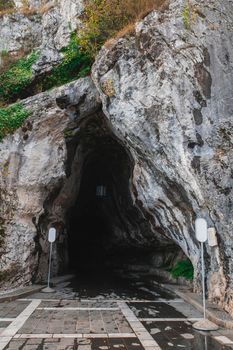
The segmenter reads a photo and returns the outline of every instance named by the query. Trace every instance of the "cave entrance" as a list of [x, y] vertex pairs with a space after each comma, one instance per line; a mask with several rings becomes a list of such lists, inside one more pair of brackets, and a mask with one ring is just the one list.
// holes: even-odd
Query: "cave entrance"
[[108, 270], [128, 262], [132, 259], [140, 260], [140, 256], [146, 256], [145, 251], [153, 249], [156, 239], [148, 220], [134, 202], [132, 196], [133, 188], [131, 182], [133, 162], [131, 157], [123, 145], [113, 134], [102, 118], [92, 118], [85, 126], [79, 137], [79, 146], [82, 150], [81, 181], [77, 179], [78, 193], [73, 205], [67, 213], [66, 223], [68, 242], [69, 269], [79, 274], [83, 272], [93, 272], [103, 270]]
[[114, 244], [114, 235], [116, 228], [120, 226], [120, 215], [122, 201], [127, 200], [128, 194], [128, 184], [130, 173], [130, 163], [127, 155], [120, 144], [115, 140], [109, 136], [104, 136], [98, 140], [98, 144], [92, 151], [88, 153], [84, 162], [79, 193], [76, 201], [69, 213], [68, 246], [70, 268], [76, 270], [92, 270], [104, 265], [108, 259], [108, 253]]
[[105, 117], [100, 113], [85, 120], [78, 130], [76, 135], [68, 138], [67, 143], [68, 156], [67, 163], [67, 170], [69, 182], [67, 197], [67, 209], [65, 221], [65, 236], [67, 240], [67, 250], [61, 245], [61, 252], [66, 254], [66, 267], [68, 264], [69, 271], [76, 274], [79, 289], [82, 280], [88, 289], [105, 285], [108, 289], [111, 284], [113, 291], [117, 289], [120, 282], [116, 285], [116, 281], [119, 275], [121, 282], [136, 273], [144, 278], [150, 277], [154, 266], [167, 264], [179, 252], [179, 248], [164, 234], [164, 230], [156, 221], [148, 209], [144, 207], [139, 195], [133, 183], [134, 160], [122, 141], [117, 138], [106, 121]]
[[81, 180], [77, 198], [74, 205], [69, 211], [67, 216], [68, 228], [68, 247], [69, 265], [70, 269], [76, 272], [100, 270], [106, 268], [110, 261], [114, 252], [117, 254], [116, 250], [120, 250], [119, 242], [123, 233], [127, 235], [127, 224], [124, 217], [126, 214], [130, 200], [129, 185], [129, 181], [131, 169], [131, 162], [129, 157], [123, 147], [116, 139], [103, 125], [99, 125], [97, 120], [93, 120], [88, 125], [83, 133], [82, 146], [82, 151], [85, 156], [83, 161], [82, 168]]

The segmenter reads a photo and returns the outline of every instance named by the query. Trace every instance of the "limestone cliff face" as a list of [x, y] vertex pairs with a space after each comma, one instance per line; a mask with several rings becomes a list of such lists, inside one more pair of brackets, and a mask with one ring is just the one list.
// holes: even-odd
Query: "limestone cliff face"
[[[3, 241], [1, 245], [1, 271], [6, 271], [7, 277], [11, 279], [11, 283], [18, 285], [29, 281], [37, 274], [39, 257], [47, 252], [47, 228], [42, 226], [57, 222], [62, 222], [65, 212], [72, 203], [78, 188], [75, 177], [80, 175], [77, 165], [70, 177], [66, 179], [66, 173], [67, 151], [65, 137], [65, 132], [69, 127], [75, 135], [77, 126], [81, 119], [92, 114], [97, 110], [100, 103], [97, 97], [97, 92], [89, 78], [85, 78], [58, 89], [24, 100], [23, 105], [31, 111], [32, 115], [14, 135], [5, 138], [0, 145], [0, 197], [1, 201], [0, 214], [1, 221], [0, 225]], [[64, 204], [62, 208], [61, 199], [52, 204], [51, 212], [47, 212], [46, 202], [50, 203], [50, 196], [56, 197], [55, 192], [58, 196], [60, 189]], [[46, 265], [41, 268], [40, 274], [46, 274], [48, 260], [44, 257]], [[39, 226], [39, 221], [46, 214], [46, 224]], [[67, 187], [66, 182], [70, 185], [65, 190], [65, 200], [61, 188]], [[61, 105], [65, 98], [65, 110]], [[77, 149], [77, 155], [81, 151]], [[60, 237], [61, 243], [64, 238]]]
[[199, 248], [194, 236], [194, 220], [196, 216], [202, 216], [206, 218], [210, 227], [216, 227], [218, 238], [218, 248], [206, 248], [206, 263], [208, 270], [209, 297], [227, 303], [232, 312], [232, 274], [233, 270], [232, 257], [232, 236], [231, 232], [232, 220], [232, 130], [233, 102], [232, 98], [233, 72], [232, 5], [230, 1], [223, 4], [213, 0], [207, 4], [197, 1], [195, 19], [191, 20], [189, 29], [184, 29], [182, 10], [183, 1], [173, 1], [165, 13], [153, 12], [136, 26], [136, 33], [134, 37], [119, 40], [109, 49], [103, 49], [96, 61], [93, 70], [93, 78], [101, 97], [104, 113], [108, 117], [118, 136], [132, 153], [135, 163], [133, 179], [136, 190], [136, 196], [146, 210], [153, 215], [155, 227], [160, 228], [167, 237], [171, 237], [191, 259], [196, 269], [196, 274], [200, 272], [199, 259]]
[[[121, 39], [102, 49], [93, 67], [92, 79], [86, 78], [57, 89], [24, 100], [22, 104], [33, 112], [22, 128], [12, 136], [6, 137], [0, 145], [0, 169], [1, 227], [4, 234], [1, 250], [1, 271], [11, 271], [15, 284], [23, 283], [44, 274], [46, 259], [46, 233], [49, 225], [56, 223], [58, 228], [62, 227], [56, 251], [57, 257], [55, 270], [59, 271], [65, 262], [66, 214], [78, 194], [83, 165], [89, 155], [99, 144], [101, 137], [114, 139], [123, 147], [129, 158], [130, 177], [128, 185], [129, 197], [123, 217], [115, 220], [114, 239], [140, 245], [165, 246], [173, 242], [191, 259], [195, 269], [194, 287], [198, 289], [200, 265], [199, 247], [194, 235], [194, 221], [197, 216], [206, 217], [209, 227], [215, 227], [219, 245], [211, 248], [206, 245], [206, 266], [208, 273], [207, 281], [209, 297], [224, 306], [229, 312], [233, 313], [232, 204], [232, 163], [233, 67], [232, 5], [230, 1], [210, 1], [206, 4], [197, 0], [190, 10], [190, 19], [184, 16], [185, 1], [171, 1], [169, 8], [163, 12], [153, 12], [136, 25], [135, 34]], [[45, 59], [44, 69], [50, 69], [62, 43], [59, 39], [70, 36], [68, 23], [72, 20], [73, 13], [81, 11], [80, 1], [72, 2], [67, 6], [61, 1], [43, 17], [32, 17], [35, 24], [18, 14], [17, 26], [22, 26], [34, 37], [33, 42], [47, 52], [52, 48], [52, 61]], [[16, 40], [10, 26], [12, 16], [1, 19], [0, 28], [12, 49], [21, 42], [23, 46], [27, 41]], [[128, 219], [133, 214], [139, 221]]]

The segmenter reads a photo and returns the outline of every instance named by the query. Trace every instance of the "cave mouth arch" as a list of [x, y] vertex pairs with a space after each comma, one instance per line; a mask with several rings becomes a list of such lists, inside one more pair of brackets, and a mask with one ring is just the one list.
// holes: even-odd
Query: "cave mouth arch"
[[84, 161], [79, 192], [75, 203], [67, 214], [69, 268], [76, 270], [85, 270], [98, 268], [109, 260], [113, 246], [117, 247], [121, 245], [120, 238], [118, 244], [116, 235], [117, 231], [121, 237], [122, 233], [130, 239], [127, 224], [128, 218], [123, 216], [122, 210], [126, 213], [129, 208], [131, 199], [128, 187], [131, 169], [131, 165], [130, 160], [123, 147], [110, 135], [93, 136], [92, 141], [97, 137], [91, 150], [87, 148], [87, 154]]
[[[80, 121], [79, 125], [72, 125], [71, 129], [66, 131], [67, 158], [66, 163], [66, 180], [48, 198], [44, 206], [45, 211], [39, 222], [40, 234], [53, 225], [57, 228], [58, 236], [55, 247], [56, 251], [53, 266], [53, 275], [71, 272], [78, 274], [88, 272], [92, 274], [101, 270], [112, 271], [119, 268], [128, 269], [144, 266], [146, 271], [157, 264], [167, 264], [181, 252], [180, 248], [164, 234], [164, 228], [155, 225], [154, 217], [144, 208], [133, 182], [134, 160], [130, 152], [124, 142], [116, 136], [102, 112], [101, 111]], [[47, 269], [47, 254], [42, 253], [46, 250], [46, 242], [39, 255], [39, 260], [37, 276], [42, 276]]]
[[137, 194], [132, 181], [134, 164], [133, 158], [122, 141], [116, 137], [103, 114], [99, 113], [89, 118], [81, 127], [77, 144], [73, 138], [67, 144], [67, 148], [70, 155], [74, 154], [74, 147], [81, 149], [82, 159], [80, 176], [77, 180], [78, 191], [73, 204], [66, 213], [66, 217], [68, 264], [70, 270], [77, 273], [116, 268], [125, 264], [137, 265], [141, 262], [150, 264], [149, 259], [157, 249], [163, 250], [165, 245], [168, 253], [174, 250], [174, 243], [165, 238], [159, 231], [156, 235], [153, 229], [153, 218], [145, 210], [137, 198]]

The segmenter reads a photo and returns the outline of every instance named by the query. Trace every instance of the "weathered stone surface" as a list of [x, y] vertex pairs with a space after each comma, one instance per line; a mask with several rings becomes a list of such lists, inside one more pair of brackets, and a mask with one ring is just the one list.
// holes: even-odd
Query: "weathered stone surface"
[[163, 13], [153, 12], [136, 26], [136, 37], [122, 38], [111, 47], [102, 49], [93, 68], [93, 79], [100, 93], [104, 111], [119, 138], [130, 151], [135, 162], [133, 177], [135, 199], [140, 200], [145, 210], [153, 216], [156, 227], [161, 229], [164, 235], [172, 238], [192, 261], [197, 276], [200, 270], [199, 259], [199, 248], [194, 235], [194, 220], [196, 216], [203, 216], [208, 220], [208, 225], [216, 228], [218, 237], [218, 247], [206, 249], [206, 266], [208, 274], [209, 298], [224, 304], [227, 310], [233, 313], [232, 294], [232, 275], [233, 271], [232, 248], [232, 180], [231, 176], [232, 160], [232, 116], [233, 112], [232, 93], [233, 84], [232, 47], [232, 4], [229, 0], [221, 4], [216, 0], [204, 4], [200, 1], [195, 2], [196, 7], [195, 18], [190, 24], [191, 29], [185, 29], [182, 16], [185, 1], [172, 1], [169, 10]]
[[[1, 244], [1, 255], [0, 270], [7, 272], [9, 279], [11, 270], [14, 277], [13, 282], [16, 286], [24, 282], [29, 282], [37, 270], [38, 256], [44, 248], [47, 253], [46, 238], [46, 232], [39, 234], [37, 227], [38, 221], [46, 209], [45, 202], [48, 196], [55, 191], [61, 188], [66, 178], [65, 164], [66, 160], [66, 146], [64, 133], [67, 127], [74, 127], [77, 123], [77, 119], [94, 113], [100, 104], [97, 93], [90, 78], [84, 78], [47, 93], [43, 93], [24, 101], [23, 105], [33, 113], [25, 123], [14, 135], [6, 137], [0, 145], [0, 192], [1, 198], [0, 215], [5, 242]], [[62, 101], [65, 101], [66, 111], [62, 106]]]
[[16, 54], [23, 51], [29, 53], [34, 47], [40, 51], [40, 56], [33, 68], [34, 75], [37, 76], [50, 71], [52, 67], [60, 62], [63, 56], [60, 50], [69, 44], [71, 33], [79, 28], [80, 24], [80, 16], [83, 10], [82, 0], [74, 1], [70, 0], [48, 1], [38, 1], [30, 0], [26, 9], [22, 1], [15, 1], [16, 7], [15, 13], [5, 14], [0, 21], [0, 57], [2, 51], [6, 51], [12, 54]]

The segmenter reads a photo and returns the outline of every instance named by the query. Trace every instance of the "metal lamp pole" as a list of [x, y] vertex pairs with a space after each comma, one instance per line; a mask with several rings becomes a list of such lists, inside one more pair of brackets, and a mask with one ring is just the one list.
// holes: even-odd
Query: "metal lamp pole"
[[51, 271], [52, 256], [53, 244], [55, 242], [56, 238], [56, 229], [54, 228], [50, 228], [49, 231], [48, 236], [48, 240], [50, 243], [49, 260], [48, 270], [48, 274], [47, 287], [42, 290], [42, 291], [46, 293], [51, 293], [56, 291], [50, 287]]
[[207, 223], [205, 219], [201, 218], [197, 218], [195, 222], [195, 231], [197, 240], [201, 243], [201, 256], [202, 284], [203, 304], [203, 319], [193, 324], [193, 328], [204, 331], [210, 331], [217, 330], [219, 327], [215, 324], [207, 319], [206, 316], [206, 310], [205, 289], [205, 274], [204, 253], [204, 242], [206, 242], [208, 237], [207, 230]]

